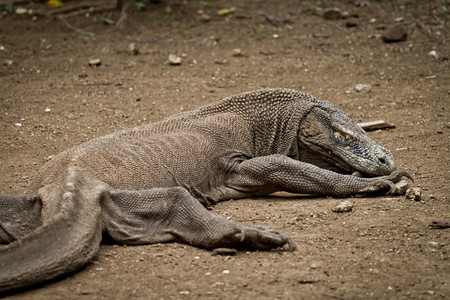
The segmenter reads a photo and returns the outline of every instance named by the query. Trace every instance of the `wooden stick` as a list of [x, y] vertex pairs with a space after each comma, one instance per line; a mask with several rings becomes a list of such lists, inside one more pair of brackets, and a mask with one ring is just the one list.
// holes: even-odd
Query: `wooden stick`
[[78, 10], [85, 9], [89, 9], [90, 7], [101, 6], [105, 4], [104, 1], [84, 1], [82, 2], [67, 4], [61, 7], [53, 9], [52, 9], [46, 13], [49, 15], [51, 15], [66, 14], [73, 11]]
[[127, 17], [127, 12], [126, 12], [130, 4], [130, 1], [126, 1], [124, 4], [124, 1], [121, 1], [119, 0], [118, 5], [119, 7], [120, 5], [120, 16], [116, 24], [117, 26], [121, 25]]
[[92, 37], [96, 35], [94, 33], [85, 31], [77, 28], [73, 26], [69, 23], [61, 16], [55, 16], [55, 18], [61, 20], [69, 29], [73, 30], [78, 33], [82, 35], [87, 35]]
[[31, 1], [27, 0], [10, 0], [8, 1], [7, 1], [0, 3], [0, 5], [5, 5], [10, 4], [14, 5], [27, 3], [27, 4]]
[[366, 131], [371, 131], [381, 129], [393, 128], [397, 127], [393, 124], [388, 123], [383, 120], [375, 120], [377, 121], [372, 121], [360, 123], [358, 123], [359, 126]]

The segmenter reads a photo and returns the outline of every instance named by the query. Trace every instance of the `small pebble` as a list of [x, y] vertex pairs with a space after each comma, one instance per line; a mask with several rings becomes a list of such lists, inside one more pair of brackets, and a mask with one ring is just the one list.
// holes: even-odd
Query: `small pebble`
[[202, 15], [201, 13], [199, 17], [200, 21], [201, 21], [205, 23], [210, 21], [211, 19], [212, 18], [208, 15], [203, 13]]
[[318, 267], [319, 266], [315, 263], [313, 263], [310, 265], [310, 269], [317, 269]]
[[225, 65], [229, 64], [228, 60], [224, 59], [225, 60], [219, 60], [215, 61], [215, 64], [221, 65]]
[[135, 55], [139, 54], [139, 50], [136, 44], [137, 43], [130, 43], [128, 47], [128, 53], [131, 55]]
[[274, 34], [271, 36], [275, 39], [279, 38], [279, 35], [278, 34]]
[[26, 8], [18, 7], [17, 9], [16, 7], [15, 13], [19, 15], [22, 15], [27, 13], [27, 9]]
[[342, 15], [340, 10], [337, 8], [328, 8], [330, 9], [326, 9], [323, 15], [324, 19], [329, 20], [336, 20], [341, 19]]
[[421, 189], [417, 187], [410, 187], [406, 192], [406, 198], [409, 199], [417, 201], [421, 201]]
[[45, 108], [45, 112], [48, 112], [46, 113], [51, 112], [51, 109], [49, 108]]
[[346, 27], [351, 28], [351, 27], [355, 27], [359, 24], [356, 22], [357, 21], [353, 19], [349, 19], [346, 23]]
[[214, 255], [234, 255], [238, 252], [237, 251], [236, 249], [228, 248], [217, 248], [212, 251], [213, 256]]
[[168, 58], [170, 64], [173, 65], [181, 65], [182, 61], [181, 57], [178, 56], [174, 54], [170, 54]]
[[228, 274], [231, 272], [228, 270], [223, 270], [222, 274], [223, 273], [224, 274]]
[[371, 85], [369, 84], [358, 84], [354, 87], [355, 91], [360, 92], [370, 92], [371, 90]]
[[434, 50], [431, 51], [427, 54], [431, 56], [434, 58], [437, 58], [437, 52]]
[[333, 210], [335, 212], [340, 213], [344, 212], [348, 212], [352, 211], [353, 205], [349, 200], [345, 201], [336, 206]]
[[237, 48], [235, 49], [233, 49], [233, 54], [231, 54], [235, 57], [239, 57], [243, 56], [243, 54], [241, 50], [242, 49]]
[[93, 59], [89, 60], [89, 66], [100, 66], [101, 64], [101, 60], [97, 58], [98, 59]]
[[400, 181], [395, 184], [395, 185], [397, 188], [397, 189], [394, 194], [395, 195], [404, 195], [410, 186], [409, 187], [409, 182], [405, 180], [400, 180]]
[[15, 123], [15, 126], [20, 127], [22, 127], [22, 123]]
[[382, 36], [382, 40], [386, 43], [390, 43], [404, 41], [407, 39], [407, 33], [406, 28], [400, 23], [390, 27], [384, 32]]

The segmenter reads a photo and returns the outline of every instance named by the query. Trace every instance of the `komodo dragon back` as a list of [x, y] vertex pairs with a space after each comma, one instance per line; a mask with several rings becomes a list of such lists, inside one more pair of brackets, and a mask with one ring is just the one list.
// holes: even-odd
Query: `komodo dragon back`
[[10, 291], [37, 284], [77, 270], [90, 261], [97, 251], [104, 233], [122, 244], [144, 244], [166, 242], [181, 242], [207, 249], [222, 247], [265, 250], [286, 246], [291, 252], [297, 246], [288, 235], [259, 226], [253, 227], [244, 226], [213, 214], [204, 207], [221, 201], [268, 194], [279, 191], [343, 197], [363, 193], [395, 192], [395, 184], [404, 176], [411, 178], [406, 172], [396, 170], [393, 156], [388, 150], [372, 141], [364, 131], [341, 111], [328, 102], [319, 100], [306, 93], [285, 89], [265, 89], [232, 96], [190, 112], [181, 113], [159, 122], [118, 132], [86, 142], [60, 153], [40, 169], [34, 178], [28, 194], [21, 196], [0, 196], [0, 243], [7, 244], [0, 248], [0, 293]]

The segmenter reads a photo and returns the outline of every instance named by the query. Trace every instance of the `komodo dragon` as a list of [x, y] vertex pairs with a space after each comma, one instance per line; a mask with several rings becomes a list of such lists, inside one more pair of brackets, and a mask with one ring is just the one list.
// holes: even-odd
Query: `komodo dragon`
[[118, 132], [91, 140], [60, 153], [42, 167], [35, 177], [28, 194], [20, 196], [0, 196], [0, 243], [7, 244], [0, 249], [0, 291], [4, 292], [39, 283], [79, 269], [93, 258], [98, 249], [103, 232], [119, 243], [133, 245], [177, 241], [203, 248], [229, 247], [266, 250], [287, 245], [290, 250], [295, 250], [295, 244], [287, 235], [260, 227], [247, 227], [212, 214], [205, 206], [221, 201], [268, 194], [279, 191], [343, 197], [361, 193], [388, 192], [396, 189], [395, 184], [402, 176], [411, 177], [405, 172], [396, 170], [393, 156], [389, 151], [372, 141], [364, 131], [340, 110], [328, 102], [319, 100], [306, 93], [285, 89], [264, 89], [232, 96], [193, 111], [181, 113], [160, 122]]

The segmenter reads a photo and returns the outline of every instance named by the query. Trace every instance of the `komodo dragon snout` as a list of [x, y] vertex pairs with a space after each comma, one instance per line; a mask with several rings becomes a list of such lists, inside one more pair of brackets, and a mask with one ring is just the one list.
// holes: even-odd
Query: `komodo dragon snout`
[[[287, 89], [264, 89], [232, 96], [190, 112], [185, 112], [156, 123], [121, 131], [92, 140], [64, 151], [45, 164], [35, 176], [28, 195], [18, 196], [0, 196], [0, 243], [8, 245], [0, 247], [0, 293], [36, 284], [75, 271], [90, 261], [97, 252], [104, 233], [119, 243], [132, 245], [178, 241], [206, 249], [225, 247], [266, 250], [287, 246], [292, 252], [296, 246], [288, 235], [258, 226], [244, 226], [214, 214], [205, 207], [220, 201], [268, 194], [279, 191], [342, 197], [363, 193], [377, 193], [395, 190], [395, 183], [408, 173], [396, 170], [391, 153], [371, 140], [366, 133], [341, 111], [328, 102], [319, 100], [309, 94]], [[348, 174], [356, 171], [366, 176], [359, 177]]]

